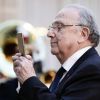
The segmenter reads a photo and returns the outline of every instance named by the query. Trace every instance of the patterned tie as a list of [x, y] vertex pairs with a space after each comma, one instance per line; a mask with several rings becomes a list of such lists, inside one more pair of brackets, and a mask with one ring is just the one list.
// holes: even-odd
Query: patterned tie
[[50, 91], [53, 92], [55, 92], [60, 80], [61, 79], [63, 75], [66, 71], [63, 67], [61, 67], [56, 74], [56, 75], [53, 82], [52, 83], [50, 87]]

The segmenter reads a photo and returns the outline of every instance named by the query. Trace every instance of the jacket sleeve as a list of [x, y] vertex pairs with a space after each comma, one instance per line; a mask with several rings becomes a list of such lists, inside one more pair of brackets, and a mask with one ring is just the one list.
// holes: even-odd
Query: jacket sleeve
[[22, 100], [56, 100], [56, 94], [50, 92], [48, 88], [48, 87], [45, 86], [37, 77], [33, 76], [34, 77], [31, 77], [25, 81], [23, 85], [22, 85], [20, 90], [19, 93], [19, 98]]

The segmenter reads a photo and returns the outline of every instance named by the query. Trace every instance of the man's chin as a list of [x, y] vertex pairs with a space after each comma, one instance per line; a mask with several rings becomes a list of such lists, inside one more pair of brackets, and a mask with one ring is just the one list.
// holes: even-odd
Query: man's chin
[[57, 55], [59, 53], [57, 51], [53, 50], [51, 50], [51, 52], [53, 55]]

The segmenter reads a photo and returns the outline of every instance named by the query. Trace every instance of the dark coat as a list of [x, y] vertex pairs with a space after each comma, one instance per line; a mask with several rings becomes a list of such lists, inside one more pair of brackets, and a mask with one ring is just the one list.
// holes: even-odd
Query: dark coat
[[93, 48], [91, 48], [76, 62], [68, 72], [67, 74], [61, 82], [58, 87], [56, 93], [51, 93], [47, 87], [42, 83], [41, 83], [37, 77], [32, 77], [25, 81], [21, 88], [19, 95], [21, 100], [100, 100], [100, 58], [95, 49]]
[[18, 98], [17, 94], [16, 89], [18, 85], [18, 80], [16, 79], [12, 79], [4, 83], [1, 83], [0, 86], [0, 100], [18, 100]]

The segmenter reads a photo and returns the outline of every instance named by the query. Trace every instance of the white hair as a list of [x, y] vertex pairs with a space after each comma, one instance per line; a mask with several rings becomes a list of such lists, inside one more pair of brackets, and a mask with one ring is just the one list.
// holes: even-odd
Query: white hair
[[90, 39], [91, 43], [94, 43], [94, 47], [96, 47], [99, 43], [100, 35], [99, 34], [99, 30], [96, 23], [95, 19], [92, 12], [87, 8], [81, 5], [73, 4], [67, 6], [64, 8], [71, 8], [75, 9], [79, 11], [80, 18], [79, 21], [81, 23], [78, 23], [86, 26], [90, 29], [89, 41]]

